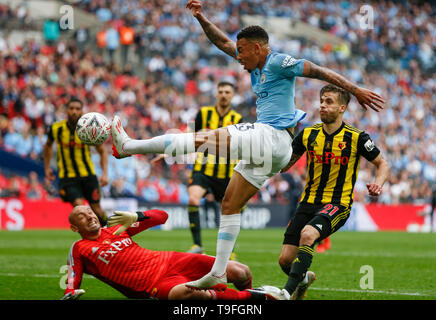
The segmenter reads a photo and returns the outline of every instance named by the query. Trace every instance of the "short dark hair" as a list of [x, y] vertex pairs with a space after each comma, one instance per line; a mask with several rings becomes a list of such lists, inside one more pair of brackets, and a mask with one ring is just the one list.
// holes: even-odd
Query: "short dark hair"
[[255, 25], [253, 26], [249, 26], [242, 29], [237, 35], [237, 40], [239, 40], [243, 38], [250, 40], [255, 40], [263, 43], [266, 44], [268, 43], [269, 39], [268, 33], [262, 27]]
[[233, 88], [234, 91], [235, 89], [235, 85], [232, 83], [228, 81], [220, 81], [217, 86], [219, 88], [225, 86], [229, 86]]
[[338, 93], [338, 101], [341, 105], [343, 104], [346, 106], [348, 106], [349, 100], [350, 102], [351, 97], [349, 92], [337, 86], [330, 84], [328, 84], [321, 89], [320, 94], [320, 99], [324, 93], [327, 92], [334, 92]]
[[81, 107], [83, 107], [84, 103], [79, 98], [75, 97], [71, 97], [67, 102], [67, 103], [64, 105], [68, 108], [70, 104], [76, 102], [80, 103]]

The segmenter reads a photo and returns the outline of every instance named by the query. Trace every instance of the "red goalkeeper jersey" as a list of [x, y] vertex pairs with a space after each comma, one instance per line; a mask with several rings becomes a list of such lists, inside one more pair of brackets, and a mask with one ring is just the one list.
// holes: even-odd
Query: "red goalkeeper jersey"
[[102, 228], [100, 237], [95, 240], [82, 239], [75, 242], [71, 247], [68, 259], [68, 283], [65, 294], [72, 290], [80, 288], [83, 273], [90, 274], [111, 286], [130, 298], [145, 298], [149, 297], [154, 284], [167, 270], [169, 262], [173, 252], [157, 251], [152, 251], [141, 247], [131, 239], [131, 236], [151, 227], [164, 223], [169, 216], [162, 210], [149, 210], [144, 213], [146, 220], [134, 224], [120, 235], [112, 235], [119, 226], [107, 228]]

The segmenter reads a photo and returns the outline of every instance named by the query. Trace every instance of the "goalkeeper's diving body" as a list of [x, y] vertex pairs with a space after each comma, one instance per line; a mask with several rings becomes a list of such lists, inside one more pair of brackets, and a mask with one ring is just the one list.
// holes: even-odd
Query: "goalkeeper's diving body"
[[67, 286], [62, 300], [70, 300], [79, 298], [85, 291], [80, 288], [83, 274], [87, 273], [106, 283], [127, 297], [140, 299], [155, 298], [161, 300], [183, 300], [187, 299], [204, 300], [210, 299], [231, 300], [273, 300], [282, 299], [279, 288], [267, 286], [257, 289], [252, 289], [252, 275], [247, 265], [234, 261], [229, 261], [227, 268], [228, 281], [233, 283], [238, 290], [227, 288], [222, 291], [207, 290], [201, 291], [188, 288], [184, 284], [208, 273], [215, 260], [212, 256], [171, 251], [152, 251], [141, 247], [130, 238], [136, 234], [157, 225], [165, 223], [168, 217], [167, 213], [161, 210], [151, 210], [134, 213], [130, 212], [118, 211], [109, 219], [107, 228], [102, 228], [96, 215], [89, 206], [76, 206], [68, 216], [72, 231], [77, 232], [81, 235], [82, 239], [73, 243], [68, 256], [68, 273]]

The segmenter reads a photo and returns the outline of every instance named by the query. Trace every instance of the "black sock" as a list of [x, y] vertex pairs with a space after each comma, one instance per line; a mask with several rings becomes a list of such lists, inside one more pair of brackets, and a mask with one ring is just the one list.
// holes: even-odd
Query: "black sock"
[[188, 205], [188, 213], [190, 225], [190, 229], [192, 234], [194, 244], [195, 244], [201, 247], [202, 246], [201, 239], [201, 230], [200, 221], [199, 210], [199, 206], [192, 205]]
[[311, 264], [314, 250], [311, 246], [304, 245], [299, 247], [299, 250], [296, 258], [292, 264], [290, 270], [288, 280], [284, 288], [292, 295], [299, 283], [303, 280], [306, 273]]
[[281, 268], [286, 275], [289, 275], [290, 274], [291, 266], [293, 264], [289, 264], [285, 266], [281, 266]]
[[99, 221], [101, 226], [103, 227], [107, 225], [107, 215], [104, 211], [103, 213], [103, 217], [100, 217], [98, 216]]

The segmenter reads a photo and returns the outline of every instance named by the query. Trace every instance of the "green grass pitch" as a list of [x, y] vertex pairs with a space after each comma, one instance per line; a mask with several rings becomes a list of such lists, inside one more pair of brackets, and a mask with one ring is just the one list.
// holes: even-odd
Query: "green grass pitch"
[[[338, 232], [331, 237], [332, 249], [325, 253], [315, 254], [311, 268], [317, 275], [317, 280], [309, 290], [306, 300], [404, 300], [414, 299], [423, 300], [436, 300], [436, 282], [435, 278], [436, 256], [436, 234], [389, 232], [364, 233], [356, 232]], [[69, 249], [72, 243], [79, 238], [77, 234], [67, 230], [31, 230], [33, 231], [10, 232], [0, 231], [0, 300], [52, 300], [61, 298], [63, 294], [60, 284], [65, 278], [65, 265]], [[281, 247], [283, 229], [266, 229], [264, 230], [241, 230], [236, 246], [237, 257], [239, 261], [248, 265], [252, 271], [254, 287], [267, 284], [282, 287], [287, 278], [281, 270], [277, 262]], [[152, 250], [165, 250], [186, 251], [191, 244], [191, 236], [189, 230], [177, 230], [169, 231], [149, 230], [132, 237], [138, 244]], [[90, 276], [85, 276], [82, 282], [82, 287], [87, 293], [80, 299], [126, 299], [122, 295], [107, 285]], [[214, 255], [217, 230], [202, 230], [203, 241], [208, 254]], [[361, 283], [370, 284], [367, 279], [369, 275], [364, 266], [370, 266], [373, 271], [373, 289], [361, 287]]]

